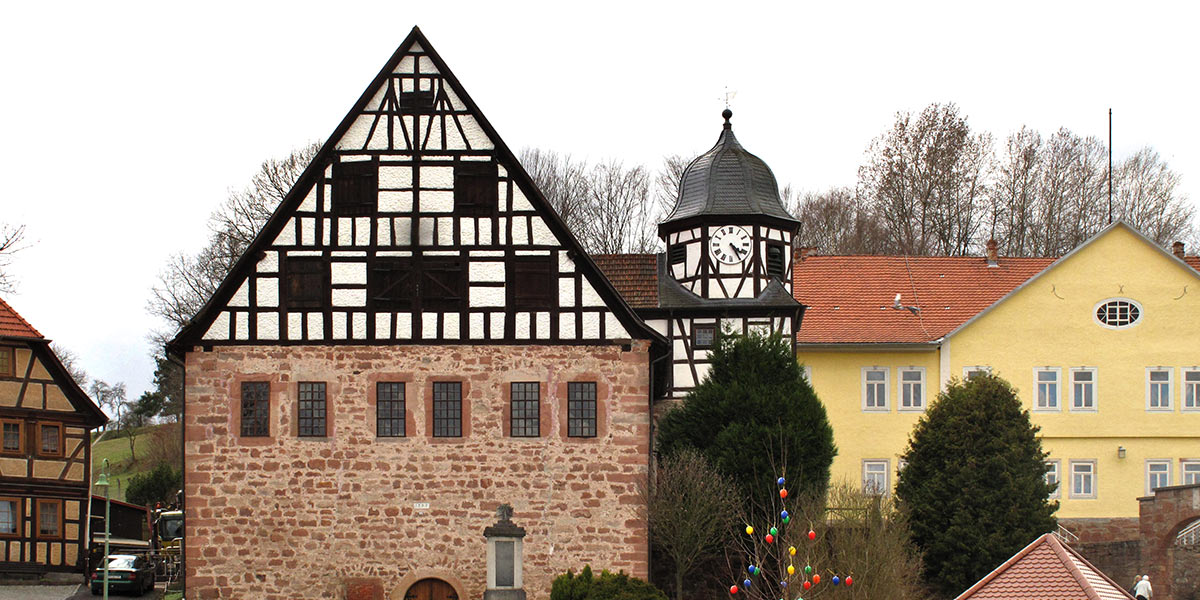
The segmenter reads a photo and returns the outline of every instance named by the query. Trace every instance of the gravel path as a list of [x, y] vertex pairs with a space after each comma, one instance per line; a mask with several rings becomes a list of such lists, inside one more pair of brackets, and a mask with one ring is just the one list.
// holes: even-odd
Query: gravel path
[[8, 585], [0, 586], [0, 600], [62, 600], [72, 597], [76, 592], [81, 590], [90, 598], [90, 593], [87, 592], [85, 587], [79, 584], [71, 585]]

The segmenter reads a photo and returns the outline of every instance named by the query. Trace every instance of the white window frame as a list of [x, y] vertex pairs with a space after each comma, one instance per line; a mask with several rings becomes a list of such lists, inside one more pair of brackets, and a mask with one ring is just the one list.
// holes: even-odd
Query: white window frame
[[1181, 485], [1187, 485], [1196, 483], [1200, 483], [1200, 459], [1180, 459]]
[[[871, 494], [873, 493], [885, 496], [890, 495], [890, 461], [887, 459], [862, 459], [862, 488], [864, 493]], [[881, 489], [874, 489], [869, 483], [868, 475], [882, 477], [882, 484]]]
[[986, 374], [991, 374], [993, 369], [989, 366], [983, 365], [975, 365], [971, 366], [964, 366], [962, 369], [963, 376], [962, 377], [964, 382], [971, 380], [970, 379], [970, 373], [978, 371], [982, 371]]
[[801, 366], [802, 372], [806, 380], [809, 382], [810, 386], [812, 385], [812, 366], [806, 364]]
[[[1032, 410], [1035, 412], [1061, 412], [1063, 403], [1062, 370], [1060, 367], [1033, 367], [1033, 403]], [[1055, 402], [1054, 406], [1041, 406], [1041, 387], [1043, 383], [1049, 384], [1049, 382], [1042, 382], [1039, 376], [1043, 373], [1053, 373], [1055, 378], [1053, 383], [1055, 392]]]
[[[1200, 379], [1200, 367], [1185, 367], [1180, 369], [1182, 374], [1180, 378], [1181, 384], [1180, 406], [1182, 411], [1187, 412], [1200, 412], [1200, 381], [1188, 382], [1188, 374], [1196, 374]], [[1189, 406], [1188, 402], [1189, 400], [1188, 395], [1189, 389], [1193, 394], [1191, 400], [1192, 404]]]
[[[1145, 403], [1146, 411], [1151, 412], [1173, 412], [1174, 373], [1174, 369], [1170, 367], [1155, 366], [1157, 367], [1147, 367], [1145, 371]], [[1151, 407], [1151, 392], [1152, 388], [1151, 373], [1162, 372], [1167, 373], [1167, 391], [1165, 395], [1167, 406]], [[1161, 385], [1162, 382], [1154, 382], [1154, 385]]]
[[1165, 467], [1165, 471], [1161, 471], [1158, 473], [1165, 473], [1166, 481], [1163, 485], [1157, 486], [1158, 488], [1172, 486], [1172, 463], [1171, 459], [1145, 459], [1145, 495], [1149, 496], [1153, 494], [1156, 488], [1152, 483], [1152, 478], [1151, 467]]
[[[862, 367], [861, 372], [861, 404], [863, 412], [890, 412], [890, 369], [886, 367], [871, 366], [873, 367]], [[867, 401], [867, 393], [868, 385], [878, 385], [882, 382], [883, 390], [883, 404], [880, 406], [868, 406]], [[869, 383], [867, 378], [869, 372], [883, 372], [883, 377], [882, 381], [873, 381]]]
[[1061, 491], [1063, 486], [1062, 478], [1061, 459], [1048, 459], [1045, 462], [1048, 467], [1053, 467], [1044, 474], [1044, 478], [1048, 484], [1052, 476], [1057, 485], [1047, 498], [1056, 499], [1061, 497]]
[[[923, 367], [901, 367], [897, 369], [897, 379], [899, 391], [898, 396], [898, 410], [901, 412], [924, 412], [927, 404], [925, 400], [927, 387], [926, 380], [926, 369]], [[919, 386], [919, 393], [916, 399], [917, 404], [913, 406], [904, 406], [905, 397], [909, 387], [914, 383]], [[907, 373], [918, 373], [920, 378], [918, 382], [906, 382], [903, 376]]]
[[[1098, 484], [1097, 461], [1094, 459], [1087, 459], [1083, 460], [1069, 460], [1070, 486], [1070, 498], [1075, 499], [1093, 499], [1097, 498]], [[1086, 466], [1090, 467], [1089, 472], [1091, 479], [1091, 489], [1090, 493], [1081, 493], [1076, 491], [1076, 467], [1081, 467]]]
[[[1091, 313], [1093, 319], [1096, 324], [1104, 328], [1112, 330], [1118, 330], [1130, 328], [1136, 326], [1141, 323], [1145, 314], [1144, 308], [1138, 301], [1125, 297], [1114, 297], [1097, 302], [1093, 307]], [[1105, 323], [1098, 318], [1097, 312], [1100, 307], [1111, 302], [1126, 302], [1137, 308], [1138, 312], [1138, 318], [1130, 323], [1123, 325], [1110, 325]]]
[[[1070, 401], [1069, 410], [1072, 412], [1098, 412], [1098, 369], [1095, 367], [1079, 367], [1075, 368], [1070, 368]], [[1076, 374], [1086, 372], [1091, 374], [1091, 392], [1092, 407], [1078, 407], [1076, 404], [1076, 383], [1075, 378]]]

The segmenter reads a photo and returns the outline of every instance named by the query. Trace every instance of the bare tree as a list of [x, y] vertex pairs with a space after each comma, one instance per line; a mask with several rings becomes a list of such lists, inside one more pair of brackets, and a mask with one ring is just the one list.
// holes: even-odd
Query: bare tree
[[115, 417], [112, 422], [121, 424], [127, 401], [125, 384], [121, 382], [111, 385], [101, 379], [94, 379], [89, 389], [89, 394], [101, 409], [107, 412], [111, 410]]
[[1143, 233], [1164, 247], [1190, 234], [1196, 210], [1177, 189], [1180, 181], [1180, 175], [1172, 171], [1153, 148], [1145, 147], [1121, 161], [1114, 171], [1114, 211], [1117, 216], [1126, 220]]
[[525, 148], [520, 153], [519, 159], [525, 169], [546, 199], [571, 231], [576, 232], [582, 228], [590, 184], [588, 177], [589, 168], [586, 162], [575, 159], [571, 155], [533, 148]]
[[14, 292], [16, 283], [10, 274], [8, 268], [11, 264], [13, 255], [24, 249], [25, 225], [16, 225], [0, 224], [0, 293], [9, 293]]
[[77, 355], [72, 351], [60, 345], [56, 342], [50, 342], [50, 350], [56, 355], [68, 373], [80, 388], [86, 389], [88, 385], [89, 376], [85, 369], [81, 366]]
[[712, 467], [698, 451], [687, 448], [663, 459], [649, 480], [649, 484], [643, 491], [646, 514], [652, 545], [670, 558], [674, 569], [674, 598], [682, 600], [684, 593], [684, 581], [704, 559], [718, 556], [723, 543], [732, 533], [740, 503], [736, 490], [732, 484]]
[[655, 176], [654, 183], [655, 191], [654, 195], [658, 211], [665, 216], [672, 212], [677, 202], [683, 174], [691, 160], [677, 154], [673, 154], [664, 157], [660, 168]]
[[801, 223], [797, 246], [812, 247], [826, 254], [880, 254], [888, 251], [888, 233], [885, 227], [851, 188], [838, 187], [817, 193], [807, 193], [790, 203], [790, 210]]
[[152, 332], [151, 337], [159, 347], [189, 321], [215, 292], [236, 262], [287, 194], [298, 177], [320, 149], [320, 143], [313, 143], [294, 151], [286, 158], [265, 160], [247, 186], [240, 191], [232, 191], [224, 203], [209, 218], [210, 235], [208, 244], [196, 254], [180, 253], [171, 256], [152, 289], [147, 309], [167, 323], [167, 330]]
[[934, 254], [961, 255], [971, 250], [984, 217], [984, 202], [992, 145], [989, 133], [972, 133], [965, 117], [959, 115], [958, 108], [952, 104], [930, 104], [915, 118], [909, 113], [898, 113], [892, 129], [873, 141], [867, 152], [866, 162], [859, 170], [858, 193], [885, 225], [893, 251], [909, 254]]

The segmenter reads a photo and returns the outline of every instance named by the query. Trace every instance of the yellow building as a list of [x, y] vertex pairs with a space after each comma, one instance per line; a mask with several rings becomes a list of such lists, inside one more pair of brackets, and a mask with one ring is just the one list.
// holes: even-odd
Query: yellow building
[[803, 256], [794, 270], [796, 297], [808, 306], [798, 339], [798, 356], [829, 413], [839, 450], [832, 475], [890, 491], [912, 427], [949, 379], [987, 370], [1011, 381], [1038, 426], [1052, 469], [1047, 476], [1058, 480], [1059, 519], [1071, 530], [1088, 535], [1101, 530], [1119, 536], [1135, 527], [1139, 498], [1159, 486], [1200, 483], [1200, 276], [1200, 259], [1183, 256], [1182, 243], [1167, 253], [1126, 223], [1115, 223], [1061, 259], [982, 257]]

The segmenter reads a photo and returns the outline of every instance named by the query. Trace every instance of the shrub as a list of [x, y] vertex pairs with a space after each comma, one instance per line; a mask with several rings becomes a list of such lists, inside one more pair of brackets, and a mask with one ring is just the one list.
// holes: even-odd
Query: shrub
[[578, 576], [571, 571], [557, 577], [552, 584], [551, 600], [667, 600], [663, 593], [648, 582], [629, 576], [623, 572], [614, 574], [606, 570], [602, 571], [598, 577], [594, 575], [589, 566], [585, 566]]
[[126, 500], [133, 504], [148, 506], [160, 501], [166, 504], [174, 503], [176, 494], [182, 485], [182, 472], [166, 464], [161, 464], [149, 473], [139, 473], [130, 478], [126, 495]]

